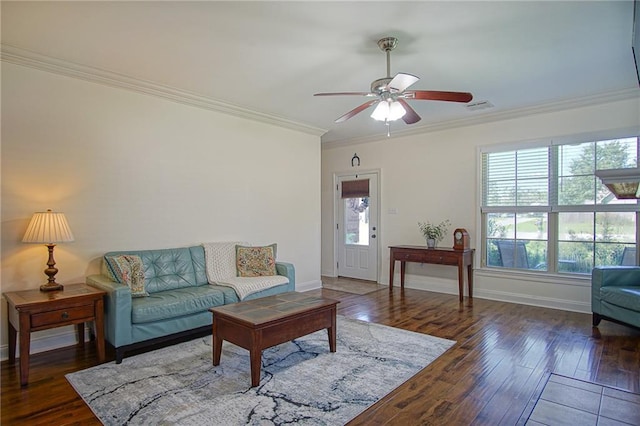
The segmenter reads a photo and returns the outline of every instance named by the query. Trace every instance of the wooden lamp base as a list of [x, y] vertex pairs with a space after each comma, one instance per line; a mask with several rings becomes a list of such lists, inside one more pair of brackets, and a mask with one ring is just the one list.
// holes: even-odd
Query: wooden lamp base
[[49, 277], [47, 283], [40, 286], [40, 291], [47, 292], [52, 291], [63, 290], [63, 285], [56, 282], [55, 280], [55, 276], [59, 270], [55, 266], [55, 262], [53, 254], [55, 244], [45, 244], [48, 248], [49, 256], [47, 264], [48, 268], [43, 271]]

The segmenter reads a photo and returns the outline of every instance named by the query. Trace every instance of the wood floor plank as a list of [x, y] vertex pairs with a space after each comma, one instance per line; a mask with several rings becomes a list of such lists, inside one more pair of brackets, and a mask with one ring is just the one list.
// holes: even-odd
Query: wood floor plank
[[[460, 304], [457, 296], [409, 289], [391, 291], [383, 288], [372, 293], [360, 295], [334, 290], [315, 290], [310, 293], [341, 300], [337, 312], [347, 317], [391, 326], [453, 340], [457, 343], [434, 362], [351, 421], [349, 425], [465, 424], [484, 425], [505, 425], [516, 424], [542, 380], [551, 372], [635, 392], [640, 392], [640, 330], [603, 321], [597, 329], [591, 328], [591, 315], [478, 299], [471, 301], [467, 298]], [[73, 347], [32, 355], [29, 386], [20, 388], [18, 366], [5, 361], [1, 363], [2, 408], [0, 421], [3, 425], [20, 424], [100, 424], [63, 376], [68, 373], [98, 364], [94, 346], [88, 342], [83, 348]], [[109, 362], [115, 358], [110, 347], [106, 355]]]

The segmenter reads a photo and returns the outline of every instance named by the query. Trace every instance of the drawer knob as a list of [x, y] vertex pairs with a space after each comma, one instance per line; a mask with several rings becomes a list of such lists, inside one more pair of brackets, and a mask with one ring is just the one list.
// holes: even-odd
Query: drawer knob
[[67, 319], [69, 316], [68, 312], [63, 312], [61, 316], [62, 318], [63, 319]]

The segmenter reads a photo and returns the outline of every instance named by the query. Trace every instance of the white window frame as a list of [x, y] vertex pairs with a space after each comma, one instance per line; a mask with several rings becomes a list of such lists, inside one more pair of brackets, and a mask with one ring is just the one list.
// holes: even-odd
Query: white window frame
[[[484, 185], [483, 168], [483, 154], [488, 153], [505, 152], [544, 147], [550, 148], [556, 145], [562, 145], [627, 138], [640, 137], [640, 128], [633, 127], [611, 131], [597, 132], [573, 135], [558, 138], [540, 139], [481, 146], [477, 150], [477, 209], [478, 213], [477, 226], [479, 237], [476, 244], [476, 251], [479, 258], [479, 269], [499, 275], [521, 275], [536, 276], [546, 281], [545, 277], [552, 278], [553, 276], [571, 279], [576, 278], [581, 281], [586, 280], [585, 273], [557, 272], [555, 269], [559, 236], [558, 237], [556, 224], [559, 212], [570, 210], [574, 211], [583, 209], [573, 205], [570, 209], [558, 206], [533, 207], [523, 207], [516, 209], [521, 212], [545, 211], [548, 215], [548, 242], [547, 263], [554, 266], [545, 271], [537, 271], [529, 269], [503, 268], [491, 267], [487, 265], [485, 215], [490, 212], [500, 210], [491, 208], [483, 210]], [[588, 205], [583, 208], [585, 212], [612, 211], [633, 211], [636, 215], [636, 248], [640, 251], [640, 200], [634, 204], [618, 205], [614, 207], [609, 205]], [[637, 146], [637, 159], [640, 166], [640, 142]]]

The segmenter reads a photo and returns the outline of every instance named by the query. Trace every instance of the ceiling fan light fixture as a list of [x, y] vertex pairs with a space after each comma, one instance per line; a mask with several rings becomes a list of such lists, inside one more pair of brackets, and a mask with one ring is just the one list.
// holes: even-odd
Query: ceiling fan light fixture
[[389, 110], [390, 110], [388, 102], [383, 101], [378, 103], [378, 104], [374, 110], [371, 115], [371, 119], [372, 118], [378, 121], [386, 121], [389, 114]]
[[389, 113], [387, 121], [393, 121], [397, 120], [401, 118], [406, 114], [406, 110], [405, 109], [399, 102], [395, 101], [390, 104], [389, 109]]
[[401, 118], [406, 114], [406, 110], [399, 102], [395, 101], [387, 102], [389, 101], [383, 101], [378, 103], [377, 107], [374, 110], [371, 115], [372, 118], [378, 121], [382, 121], [386, 122], [393, 121], [397, 120]]

